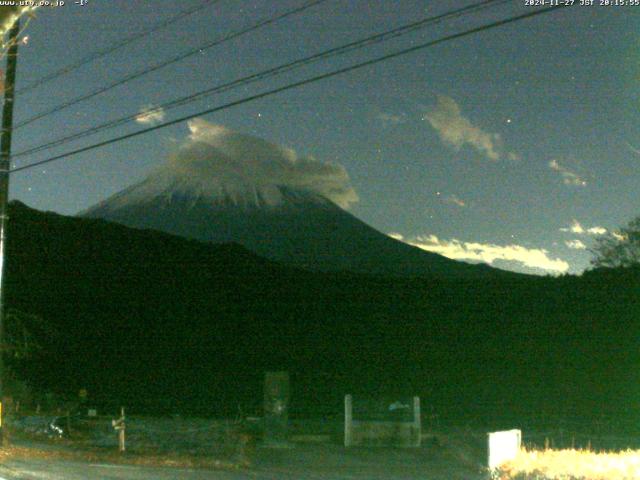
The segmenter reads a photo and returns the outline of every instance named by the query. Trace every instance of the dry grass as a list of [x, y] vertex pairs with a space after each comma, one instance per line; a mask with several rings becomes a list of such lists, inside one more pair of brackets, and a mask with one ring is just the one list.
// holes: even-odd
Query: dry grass
[[173, 467], [233, 470], [249, 467], [254, 447], [253, 438], [247, 435], [234, 433], [226, 435], [222, 444], [198, 451], [175, 449], [170, 450], [138, 445], [129, 446], [126, 452], [120, 454], [115, 446], [107, 447], [93, 445], [91, 441], [79, 439], [48, 439], [22, 432], [12, 435], [21, 445], [11, 445], [0, 448], [0, 463], [9, 459], [20, 459], [37, 458], [51, 461], [62, 460], [82, 462], [123, 464], [160, 467]]
[[117, 440], [108, 418], [78, 419], [65, 426], [69, 435], [64, 438], [53, 438], [43, 430], [49, 420], [36, 417], [37, 422], [25, 423], [24, 418], [14, 420], [11, 430], [7, 432], [12, 440], [23, 448], [0, 449], [0, 463], [4, 455], [16, 458], [46, 458], [52, 461], [57, 459], [101, 463], [132, 464], [144, 466], [219, 469], [235, 469], [248, 467], [254, 455], [255, 438], [241, 430], [240, 426], [224, 421], [193, 419], [179, 419], [130, 417], [127, 430], [127, 451], [121, 455], [117, 450]]
[[624, 480], [640, 478], [640, 450], [630, 450], [619, 452], [598, 452], [587, 450], [566, 449], [562, 450], [530, 450], [522, 449], [515, 460], [504, 465], [500, 472], [500, 478], [509, 479], [569, 480], [574, 479], [605, 480]]
[[83, 462], [137, 465], [161, 467], [199, 468], [233, 470], [247, 467], [250, 463], [245, 459], [227, 460], [176, 453], [172, 454], [159, 454], [152, 452], [127, 452], [123, 454], [116, 452], [97, 449], [80, 449], [48, 448], [13, 446], [0, 447], [0, 463], [12, 459], [42, 459], [50, 461], [62, 460]]

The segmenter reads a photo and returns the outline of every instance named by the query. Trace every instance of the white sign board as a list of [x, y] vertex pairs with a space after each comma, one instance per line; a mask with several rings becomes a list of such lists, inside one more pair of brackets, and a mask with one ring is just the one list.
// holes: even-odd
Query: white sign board
[[514, 430], [496, 432], [488, 433], [488, 466], [490, 470], [494, 470], [509, 461], [515, 459], [521, 447], [521, 443], [522, 435], [521, 430], [514, 429]]

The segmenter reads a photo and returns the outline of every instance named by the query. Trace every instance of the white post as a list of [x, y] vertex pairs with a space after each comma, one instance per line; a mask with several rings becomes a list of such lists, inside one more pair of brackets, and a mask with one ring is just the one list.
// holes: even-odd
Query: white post
[[352, 410], [352, 395], [348, 394], [349, 395], [345, 395], [345, 408], [344, 431], [344, 443], [345, 447], [351, 446], [353, 441], [352, 436], [353, 429]]
[[124, 407], [121, 407], [121, 427], [119, 431], [119, 451], [122, 453], [126, 452], [125, 451], [125, 412]]
[[420, 397], [414, 395], [413, 400], [413, 407], [414, 419], [413, 424], [417, 437], [415, 443], [415, 447], [420, 447], [421, 443], [421, 416], [420, 401]]
[[118, 432], [118, 436], [119, 452], [124, 453], [125, 451], [125, 412], [124, 407], [121, 407], [121, 418], [112, 420], [112, 425], [114, 429]]

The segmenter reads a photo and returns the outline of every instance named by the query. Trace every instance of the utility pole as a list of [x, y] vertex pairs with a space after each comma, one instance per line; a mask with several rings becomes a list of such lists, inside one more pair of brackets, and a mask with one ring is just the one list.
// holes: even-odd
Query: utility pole
[[8, 215], [9, 173], [11, 166], [11, 142], [13, 123], [13, 111], [15, 92], [15, 82], [18, 48], [18, 37], [20, 29], [20, 22], [17, 18], [10, 31], [9, 37], [9, 47], [7, 55], [7, 64], [4, 89], [4, 101], [2, 115], [2, 126], [0, 144], [0, 445], [4, 446], [7, 439], [5, 426], [3, 422], [4, 412], [2, 406], [2, 402], [4, 398], [4, 364], [2, 356], [4, 352], [5, 303], [6, 249], [6, 227]]

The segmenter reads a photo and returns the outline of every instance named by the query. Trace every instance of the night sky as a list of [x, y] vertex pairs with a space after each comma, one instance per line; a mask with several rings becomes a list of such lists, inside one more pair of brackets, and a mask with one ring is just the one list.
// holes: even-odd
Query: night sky
[[[627, 223], [639, 212], [640, 162], [640, 6], [576, 6], [506, 25], [203, 117], [206, 121], [294, 149], [299, 154], [343, 165], [360, 200], [350, 205], [351, 212], [382, 232], [457, 259], [487, 261], [497, 267], [539, 274], [579, 273], [589, 266], [589, 249], [598, 235]], [[477, 2], [424, 0], [420, 1], [328, 0], [301, 13], [218, 46], [16, 130], [13, 153], [219, 84], [407, 23]], [[37, 88], [21, 92], [16, 99], [15, 123], [140, 70], [305, 2], [221, 0], [200, 11], [92, 63]], [[184, 123], [13, 175], [10, 196], [38, 209], [73, 215], [143, 178], [190, 134]], [[17, 89], [203, 1], [135, 0], [89, 0], [85, 7], [68, 0], [63, 8], [40, 8], [24, 33], [30, 38], [20, 48]], [[41, 153], [14, 159], [18, 167], [75, 148], [215, 106], [294, 81], [537, 8], [518, 0], [427, 28], [396, 39], [156, 115], [141, 116], [137, 122]]]

